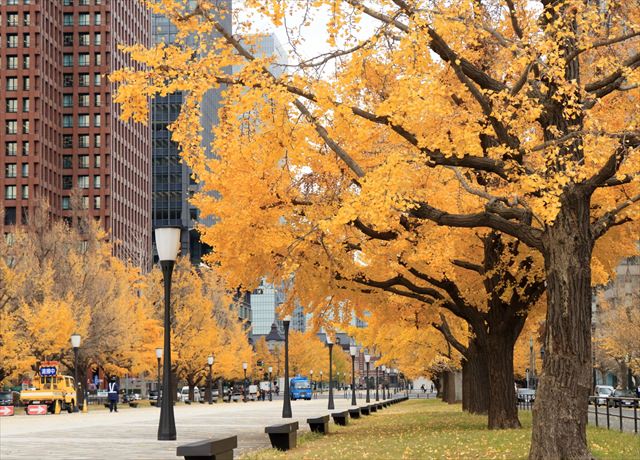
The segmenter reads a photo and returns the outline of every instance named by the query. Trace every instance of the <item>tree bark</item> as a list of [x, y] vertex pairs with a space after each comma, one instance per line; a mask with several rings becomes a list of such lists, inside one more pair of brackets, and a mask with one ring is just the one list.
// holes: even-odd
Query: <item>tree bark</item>
[[487, 336], [489, 387], [489, 395], [488, 425], [489, 429], [505, 429], [521, 427], [518, 417], [514, 380], [513, 357], [514, 341], [509, 335], [494, 333]]
[[545, 337], [545, 358], [535, 403], [533, 407], [533, 426], [530, 460], [555, 459], [591, 459], [586, 438], [588, 399], [590, 384], [591, 337], [591, 274], [590, 269], [592, 242], [589, 224], [589, 194], [578, 189], [565, 191], [562, 197], [562, 206], [554, 224], [546, 229], [544, 240], [544, 254], [547, 279], [548, 304]]
[[462, 400], [462, 409], [470, 413], [479, 414], [487, 414], [489, 409], [489, 376], [486, 350], [479, 347], [476, 340], [470, 340], [465, 358], [462, 364], [462, 383], [463, 387]]

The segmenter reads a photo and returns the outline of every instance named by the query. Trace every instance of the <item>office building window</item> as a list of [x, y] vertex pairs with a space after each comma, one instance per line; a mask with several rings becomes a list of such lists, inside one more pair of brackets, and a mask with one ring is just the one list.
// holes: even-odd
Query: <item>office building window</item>
[[9, 91], [17, 91], [18, 81], [17, 77], [7, 77], [6, 80], [6, 90]]
[[66, 115], [63, 115], [63, 128], [69, 128], [73, 127], [73, 115], [68, 114], [64, 114]]
[[24, 77], [23, 78], [23, 90], [30, 90], [30, 77], [26, 76]]
[[90, 14], [88, 13], [80, 13], [79, 15], [79, 19], [78, 24], [81, 26], [86, 26], [90, 25]]
[[94, 189], [100, 189], [101, 187], [101, 176], [99, 175], [94, 175]]
[[63, 107], [73, 107], [73, 94], [63, 94]]
[[63, 25], [66, 26], [73, 26], [74, 24], [74, 20], [73, 13], [64, 13], [63, 18]]
[[62, 179], [62, 186], [64, 190], [68, 190], [72, 189], [73, 185], [73, 176], [69, 175], [65, 175]]
[[73, 46], [73, 33], [64, 33], [63, 36], [63, 45], [66, 46]]
[[101, 53], [94, 53], [94, 63], [97, 67], [98, 66], [102, 65]]
[[94, 202], [94, 209], [98, 210], [101, 209], [101, 197], [99, 196], [94, 196], [93, 200]]
[[94, 33], [94, 45], [98, 46], [102, 44], [102, 37], [101, 33], [97, 32], [98, 33]]
[[89, 176], [87, 175], [82, 175], [78, 176], [78, 187], [81, 189], [88, 189], [89, 187]]
[[8, 98], [6, 101], [6, 111], [9, 113], [17, 113], [18, 109], [18, 99], [14, 98]]
[[101, 18], [102, 20], [101, 13], [98, 12], [94, 14], [94, 25], [101, 25], [102, 23]]
[[66, 87], [73, 87], [74, 83], [74, 75], [72, 74], [64, 74], [63, 79], [63, 86]]
[[65, 53], [64, 55], [63, 53], [63, 66], [66, 67], [72, 67], [73, 65], [73, 54], [69, 53]]
[[62, 160], [62, 167], [66, 169], [70, 169], [73, 167], [72, 162], [73, 155], [63, 155]]
[[99, 114], [94, 114], [94, 119], [93, 126], [96, 127], [100, 127], [101, 125], [101, 115]]
[[25, 112], [25, 113], [30, 111], [30, 99], [28, 98], [23, 98], [22, 101], [22, 111]]
[[27, 185], [22, 185], [21, 189], [22, 191], [22, 199], [28, 199], [29, 197], [29, 186]]
[[99, 134], [95, 134], [94, 137], [94, 147], [101, 147], [101, 135]]
[[94, 86], [100, 86], [101, 84], [101, 74], [99, 73], [95, 73], [94, 76]]
[[23, 163], [21, 166], [21, 174], [23, 178], [25, 178], [29, 177], [29, 164], [27, 163]]
[[17, 125], [17, 120], [7, 120], [5, 123], [5, 130], [6, 134], [17, 134], [17, 129], [18, 123]]
[[64, 196], [63, 195], [61, 204], [63, 210], [69, 210], [70, 208], [70, 197], [66, 196]]
[[88, 73], [83, 73], [79, 74], [79, 86], [84, 87], [88, 87], [90, 84], [90, 77]]
[[16, 186], [14, 185], [9, 185], [5, 186], [5, 199], [10, 200], [15, 200], [16, 198]]
[[94, 167], [98, 168], [101, 167], [101, 156], [99, 155], [95, 155], [94, 158]]
[[10, 48], [17, 48], [18, 46], [18, 35], [16, 34], [8, 34], [6, 35], [7, 41], [7, 47]]
[[81, 127], [89, 127], [89, 114], [79, 114], [78, 117], [78, 126]]
[[81, 148], [88, 148], [89, 146], [89, 135], [87, 134], [82, 134], [78, 136], [79, 146]]
[[24, 55], [23, 58], [23, 69], [29, 69], [30, 67], [30, 56], [28, 55]]
[[89, 159], [89, 155], [80, 155], [79, 157], [78, 155], [79, 168], [80, 168], [84, 169], [89, 168], [90, 164]]
[[29, 141], [23, 141], [22, 146], [22, 155], [24, 156], [28, 156], [30, 153], [30, 145]]
[[25, 48], [29, 48], [30, 46], [30, 34], [23, 34], [23, 47]]
[[13, 27], [17, 27], [18, 25], [18, 15], [19, 14], [11, 12], [13, 13], [7, 13], [7, 26]]
[[78, 65], [81, 66], [89, 66], [90, 62], [90, 54], [88, 53], [79, 53], [78, 58]]
[[18, 67], [18, 58], [17, 56], [9, 55], [11, 56], [7, 56], [7, 69], [12, 70], [17, 69]]
[[88, 209], [89, 201], [89, 197], [87, 196], [82, 196], [81, 202], [82, 204], [82, 209]]
[[17, 142], [15, 141], [7, 141], [9, 142], [5, 142], [5, 152], [7, 156], [16, 156], [17, 152]]
[[95, 94], [94, 97], [94, 106], [96, 107], [100, 107], [101, 105], [102, 97], [101, 99], [101, 94]]
[[80, 94], [79, 97], [79, 106], [82, 107], [88, 107], [90, 104], [90, 98], [89, 94]]
[[7, 163], [5, 166], [5, 177], [8, 178], [16, 178], [17, 174], [17, 164], [15, 163]]
[[23, 15], [23, 25], [27, 26], [31, 25], [30, 17], [30, 13], [28, 12], [24, 12]]
[[79, 33], [79, 45], [82, 46], [89, 46], [90, 44], [90, 33], [86, 32], [82, 32], [84, 33]]
[[73, 136], [69, 134], [63, 134], [63, 148], [72, 148], [73, 146]]
[[30, 132], [30, 124], [29, 120], [23, 120], [22, 123], [22, 133], [25, 134], [29, 134]]

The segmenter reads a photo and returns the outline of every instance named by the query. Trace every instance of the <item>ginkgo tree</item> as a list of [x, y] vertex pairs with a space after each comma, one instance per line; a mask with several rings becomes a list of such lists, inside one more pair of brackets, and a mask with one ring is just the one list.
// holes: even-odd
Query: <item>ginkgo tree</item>
[[[146, 120], [148, 96], [189, 91], [179, 119], [174, 124], [173, 139], [181, 144], [184, 157], [204, 185], [196, 204], [221, 220], [202, 235], [216, 250], [213, 258], [238, 281], [255, 282], [259, 264], [274, 278], [285, 278], [295, 271], [302, 299], [320, 298], [336, 287], [327, 276], [325, 292], [312, 282], [319, 267], [329, 270], [354, 256], [338, 258], [339, 248], [356, 250], [364, 263], [375, 255], [352, 240], [357, 233], [385, 242], [398, 255], [412, 245], [414, 234], [422, 240], [448, 234], [442, 227], [494, 230], [523, 243], [543, 260], [547, 299], [544, 345], [546, 354], [536, 400], [530, 458], [590, 458], [586, 442], [587, 398], [590, 389], [592, 252], [596, 242], [615, 226], [633, 237], [629, 224], [637, 220], [640, 199], [638, 101], [640, 91], [639, 10], [630, 2], [454, 0], [371, 0], [247, 1], [244, 8], [258, 10], [279, 26], [285, 13], [304, 8], [306, 23], [326, 5], [329, 12], [326, 54], [291, 66], [288, 74], [276, 76], [269, 71], [270, 57], [257, 58], [219, 22], [221, 4], [214, 1], [150, 0], [151, 9], [172, 19], [184, 37], [191, 36], [196, 52], [184, 52], [185, 45], [129, 48], [134, 59], [148, 66], [144, 71], [122, 70], [113, 76], [121, 85], [116, 100], [123, 104], [123, 116]], [[221, 156], [213, 159], [205, 155], [198, 126], [200, 101], [206, 90], [228, 84], [213, 147]], [[330, 62], [334, 65], [330, 73], [315, 71]], [[365, 18], [375, 26], [366, 29], [357, 25]], [[443, 182], [459, 185], [454, 195]], [[260, 129], [245, 129], [248, 118]], [[230, 76], [228, 69], [237, 63], [239, 70]], [[211, 41], [211, 31], [221, 38]]]

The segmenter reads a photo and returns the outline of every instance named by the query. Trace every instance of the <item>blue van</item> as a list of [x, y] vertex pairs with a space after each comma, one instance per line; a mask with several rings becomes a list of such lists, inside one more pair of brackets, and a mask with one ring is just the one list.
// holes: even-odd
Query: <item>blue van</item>
[[303, 399], [310, 400], [312, 399], [312, 391], [309, 379], [305, 377], [295, 377], [290, 379], [290, 394], [291, 400]]

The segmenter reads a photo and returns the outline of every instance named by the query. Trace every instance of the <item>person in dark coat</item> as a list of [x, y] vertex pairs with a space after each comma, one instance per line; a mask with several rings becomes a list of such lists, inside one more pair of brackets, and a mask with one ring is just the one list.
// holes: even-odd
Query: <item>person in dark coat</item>
[[117, 406], [119, 395], [119, 385], [115, 376], [114, 375], [108, 383], [108, 394], [110, 413], [114, 411], [118, 413]]

